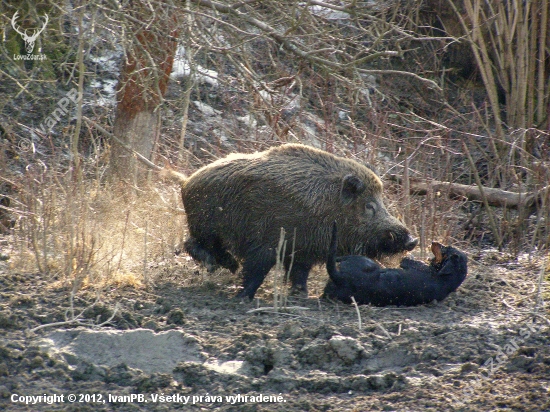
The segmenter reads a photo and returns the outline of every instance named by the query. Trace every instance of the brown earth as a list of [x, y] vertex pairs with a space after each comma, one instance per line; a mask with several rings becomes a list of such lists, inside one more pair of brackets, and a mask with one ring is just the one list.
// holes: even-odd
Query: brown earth
[[[97, 410], [135, 411], [156, 410], [305, 411], [550, 411], [550, 346], [548, 310], [536, 305], [538, 279], [544, 262], [536, 256], [514, 259], [497, 252], [468, 251], [471, 272], [463, 285], [443, 302], [411, 308], [360, 306], [361, 327], [355, 307], [321, 300], [313, 296], [320, 295], [327, 277], [323, 266], [310, 276], [310, 299], [290, 299], [288, 310], [273, 311], [272, 274], [261, 288], [256, 301], [247, 304], [233, 298], [239, 279], [225, 271], [210, 276], [185, 257], [178, 257], [171, 267], [156, 265], [153, 285], [146, 287], [113, 286], [103, 292], [99, 302], [94, 291], [86, 288], [75, 295], [73, 308], [81, 324], [50, 325], [70, 319], [70, 291], [54, 278], [36, 273], [14, 273], [7, 260], [0, 263], [0, 410], [12, 411]], [[64, 395], [64, 402], [24, 404], [19, 396], [43, 395]], [[145, 402], [113, 402], [112, 396], [143, 394]], [[162, 363], [179, 351], [173, 365]], [[159, 395], [180, 395], [170, 400], [153, 397]], [[99, 324], [113, 317], [109, 323], [95, 328], [83, 324]], [[68, 401], [69, 393], [78, 395], [75, 404]], [[49, 326], [33, 331], [39, 325]]]

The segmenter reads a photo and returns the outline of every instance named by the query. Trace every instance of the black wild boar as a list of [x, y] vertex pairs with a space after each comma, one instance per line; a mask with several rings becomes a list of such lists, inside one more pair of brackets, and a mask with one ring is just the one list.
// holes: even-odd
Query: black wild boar
[[[325, 262], [330, 244], [332, 222], [337, 221], [343, 236], [339, 247], [342, 254], [361, 253], [371, 257], [394, 254], [412, 250], [418, 243], [403, 224], [389, 214], [384, 205], [382, 182], [372, 170], [352, 160], [339, 157], [311, 147], [295, 144], [286, 144], [266, 151], [252, 154], [232, 154], [200, 169], [188, 178], [176, 172], [166, 169], [164, 174], [180, 181], [190, 235], [183, 247], [193, 258], [211, 268], [222, 266], [234, 272], [242, 262], [243, 289], [238, 296], [252, 298], [276, 260], [276, 251], [281, 227], [285, 228], [290, 246], [296, 230], [295, 255], [290, 276], [293, 290], [307, 294], [307, 280], [310, 269], [315, 264]], [[288, 271], [289, 259], [284, 262]]]
[[[330, 278], [325, 288], [323, 296], [330, 299], [337, 299], [350, 304], [352, 295], [358, 304], [371, 304], [377, 306], [395, 305], [400, 306], [412, 306], [442, 300], [458, 288], [467, 276], [467, 258], [465, 254], [450, 246], [445, 247], [436, 242], [432, 243], [431, 249], [434, 256], [429, 266], [421, 262], [406, 258], [402, 260], [400, 269], [383, 269], [374, 261], [363, 256], [346, 256], [336, 260], [337, 242], [337, 227], [336, 222], [333, 227], [333, 237], [327, 261], [327, 270]], [[339, 271], [336, 266], [336, 261], [340, 262]]]

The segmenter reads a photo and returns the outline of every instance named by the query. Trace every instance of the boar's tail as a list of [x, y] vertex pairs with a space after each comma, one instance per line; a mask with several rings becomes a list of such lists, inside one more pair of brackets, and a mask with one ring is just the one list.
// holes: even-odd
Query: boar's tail
[[342, 284], [342, 280], [340, 272], [336, 269], [336, 255], [338, 242], [337, 229], [337, 224], [335, 220], [332, 229], [332, 234], [330, 246], [326, 265], [327, 271], [331, 280], [338, 286], [338, 285]]
[[183, 174], [172, 169], [169, 165], [165, 165], [159, 172], [159, 176], [164, 179], [170, 180], [178, 183], [181, 185], [185, 184], [187, 180], [187, 176]]

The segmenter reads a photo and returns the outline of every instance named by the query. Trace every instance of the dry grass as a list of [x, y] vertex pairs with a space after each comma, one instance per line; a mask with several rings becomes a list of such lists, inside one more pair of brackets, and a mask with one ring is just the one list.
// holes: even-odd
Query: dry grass
[[[38, 271], [50, 275], [53, 285], [63, 285], [74, 292], [82, 288], [101, 290], [126, 287], [143, 288], [159, 279], [176, 279], [179, 284], [185, 285], [219, 278], [221, 282], [229, 281], [234, 288], [240, 281], [225, 271], [207, 275], [186, 256], [175, 257], [174, 253], [185, 236], [186, 224], [178, 189], [169, 183], [156, 181], [140, 189], [111, 184], [102, 180], [102, 165], [85, 163], [81, 182], [67, 168], [46, 166], [30, 162], [25, 174], [17, 179], [18, 195], [13, 197], [13, 209], [19, 221], [11, 234], [10, 270], [14, 272]], [[493, 232], [497, 230], [503, 241], [502, 250], [510, 252], [510, 260], [521, 253], [536, 254], [547, 249], [550, 220], [546, 218], [550, 202], [541, 204], [536, 216], [522, 217], [521, 211], [489, 208], [494, 220], [493, 228], [489, 224], [487, 211], [479, 204], [461, 199], [452, 199], [445, 193], [428, 193], [424, 196], [409, 195], [403, 187], [387, 179], [387, 174], [404, 175], [405, 163], [411, 176], [444, 181], [465, 183], [469, 177], [473, 184], [475, 172], [453, 140], [439, 140], [435, 146], [431, 138], [375, 142], [381, 157], [363, 150], [351, 152], [346, 141], [337, 141], [335, 136], [331, 151], [367, 163], [374, 161], [386, 184], [386, 202], [390, 212], [402, 218], [421, 241], [413, 256], [423, 260], [430, 258], [429, 246], [433, 240], [468, 250], [474, 247], [491, 248], [495, 246]], [[498, 166], [500, 179], [517, 182], [528, 181], [530, 188], [543, 187], [548, 172], [534, 162], [530, 170], [522, 169], [526, 177], [519, 176], [514, 149], [511, 145], [507, 163]], [[271, 300], [273, 290], [277, 290], [276, 302], [279, 307], [287, 298], [281, 276], [269, 276], [266, 291], [259, 290], [259, 296]], [[318, 296], [322, 293], [327, 277], [323, 267], [314, 268], [309, 284], [310, 295]], [[470, 149], [474, 164], [479, 165], [488, 160], [477, 146]], [[380, 262], [389, 267], [398, 267], [401, 255]], [[487, 174], [482, 176], [484, 184], [491, 185], [493, 164], [489, 163]], [[360, 147], [373, 147], [368, 141], [364, 141]], [[252, 146], [242, 151], [252, 151], [256, 147]], [[269, 278], [276, 278], [272, 288]], [[286, 256], [293, 246], [287, 245]]]
[[105, 184], [100, 185], [92, 179], [74, 183], [70, 174], [44, 168], [39, 174], [29, 171], [20, 181], [17, 203], [20, 216], [11, 236], [13, 240], [10, 263], [10, 271], [36, 271], [49, 274], [53, 284], [62, 285], [77, 290], [83, 287], [101, 290], [108, 287], [141, 287], [151, 282], [150, 271], [156, 265], [169, 266], [174, 263], [174, 251], [181, 241], [185, 225], [183, 214], [179, 213], [179, 198], [175, 188], [161, 184], [136, 192]]

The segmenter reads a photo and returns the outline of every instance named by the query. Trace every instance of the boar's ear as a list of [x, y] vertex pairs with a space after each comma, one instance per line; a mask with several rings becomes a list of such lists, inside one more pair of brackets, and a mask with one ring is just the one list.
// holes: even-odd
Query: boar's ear
[[355, 200], [365, 191], [366, 187], [364, 183], [360, 179], [353, 175], [349, 174], [344, 177], [342, 182], [341, 193], [341, 198], [344, 205], [349, 205]]

